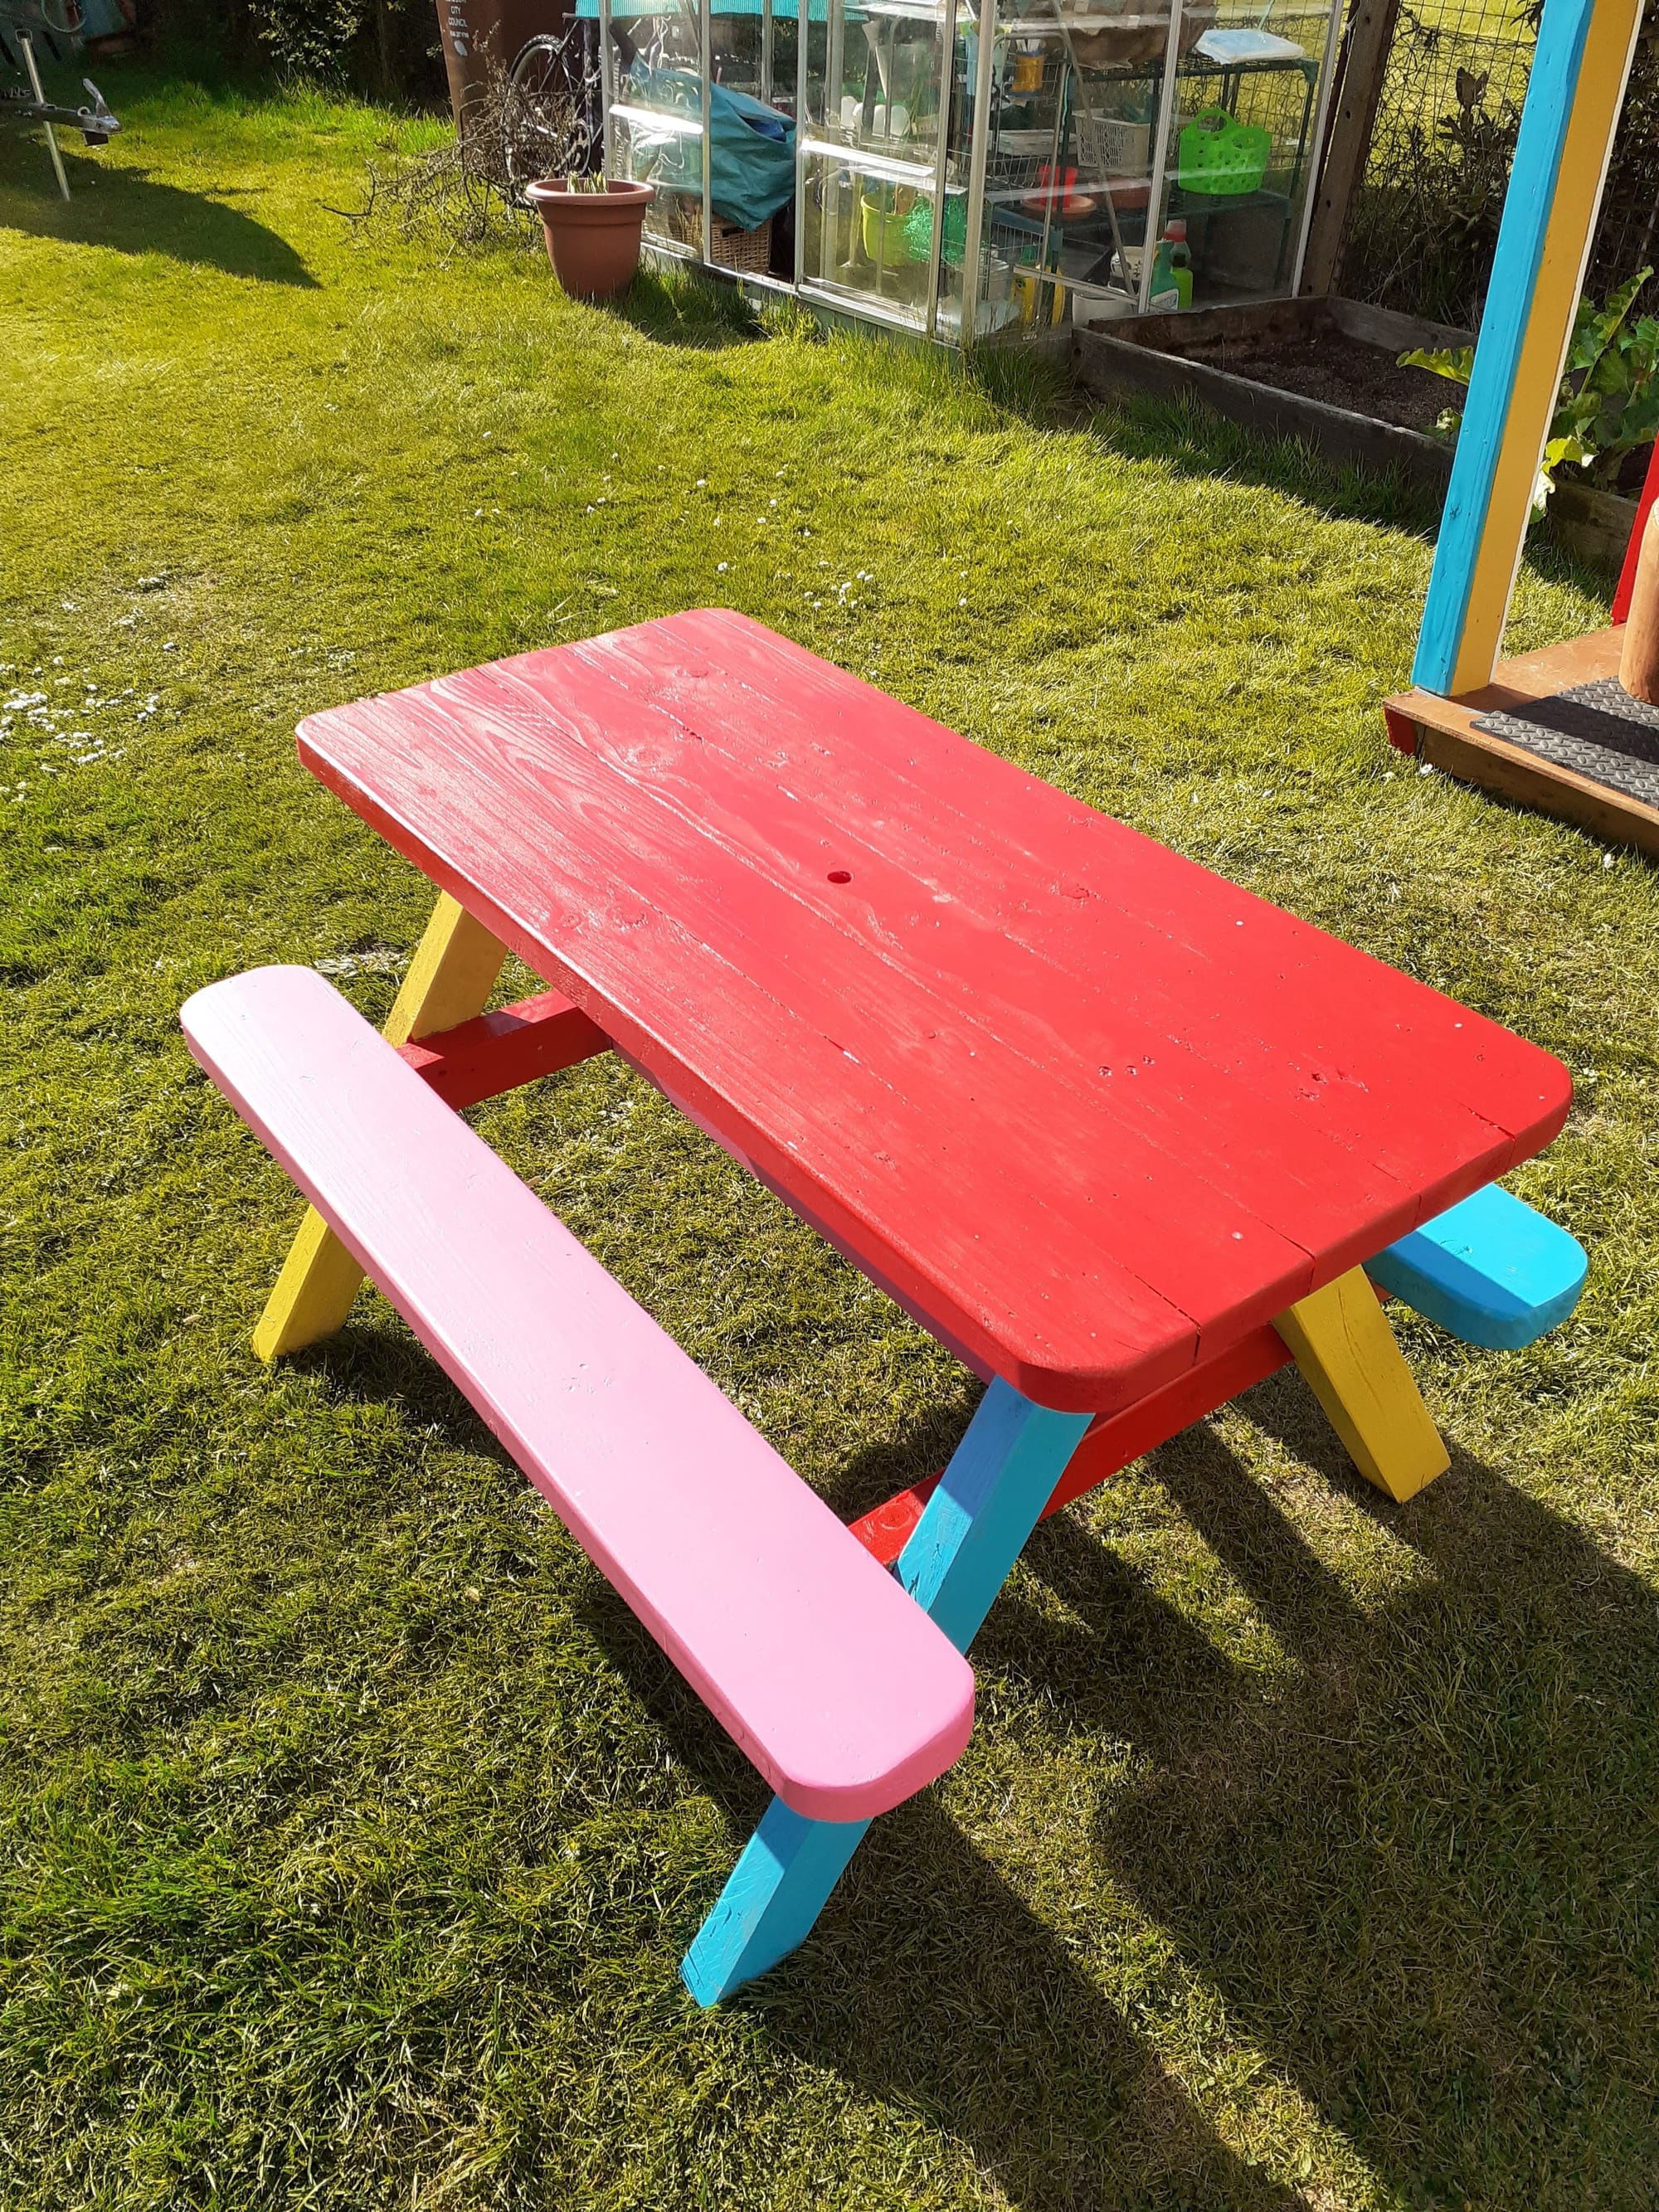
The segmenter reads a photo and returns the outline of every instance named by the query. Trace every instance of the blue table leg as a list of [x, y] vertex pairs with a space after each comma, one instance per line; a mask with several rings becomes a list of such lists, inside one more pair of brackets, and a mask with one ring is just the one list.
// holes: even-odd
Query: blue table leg
[[[899, 1581], [965, 1652], [1035, 1526], [1091, 1415], [1060, 1413], [1036, 1406], [1001, 1380], [994, 1380], [895, 1567]], [[834, 1823], [808, 1819], [775, 1798], [682, 1963], [683, 1979], [699, 2003], [711, 2006], [775, 1964], [805, 1939], [870, 1822]]]

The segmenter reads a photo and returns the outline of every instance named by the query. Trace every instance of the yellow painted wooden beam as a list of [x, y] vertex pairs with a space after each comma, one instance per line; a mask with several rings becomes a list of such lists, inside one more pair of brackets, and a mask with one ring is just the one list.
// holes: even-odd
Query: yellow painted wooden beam
[[1531, 510], [1541, 453], [1552, 420], [1592, 239], [1608, 155], [1622, 104], [1630, 55], [1642, 10], [1641, 0], [1595, 0], [1562, 149], [1560, 166], [1490, 495], [1487, 520], [1474, 562], [1468, 612], [1449, 687], [1454, 696], [1489, 684], [1502, 647], [1503, 634]]
[[1449, 1458], [1396, 1341], [1376, 1293], [1362, 1269], [1357, 1268], [1300, 1301], [1278, 1317], [1274, 1325], [1361, 1473], [1399, 1502], [1406, 1501], [1448, 1468]]
[[395, 1046], [454, 1027], [483, 1012], [506, 957], [506, 947], [447, 894], [441, 894], [421, 942], [410, 963], [382, 1034]]
[[1460, 696], [1488, 684], [1499, 652], [1542, 452], [1553, 410], [1642, 9], [1642, 0], [1548, 0], [1542, 14], [1468, 391], [1442, 519], [1413, 672], [1416, 685], [1443, 696]]
[[[384, 1034], [394, 1046], [454, 1027], [483, 1012], [505, 960], [505, 946], [447, 894], [441, 894], [386, 1024]], [[331, 1336], [343, 1325], [363, 1280], [362, 1270], [319, 1214], [309, 1208], [252, 1340], [258, 1356], [267, 1361]]]

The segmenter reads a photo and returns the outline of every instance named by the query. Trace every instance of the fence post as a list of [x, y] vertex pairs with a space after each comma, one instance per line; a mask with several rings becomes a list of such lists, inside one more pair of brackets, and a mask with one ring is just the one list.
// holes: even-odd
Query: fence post
[[1304, 295], [1328, 295], [1336, 287], [1352, 198], [1364, 169], [1398, 15], [1399, 0], [1358, 0], [1346, 34], [1340, 76], [1331, 124], [1317, 177], [1316, 199], [1305, 253], [1300, 290]]

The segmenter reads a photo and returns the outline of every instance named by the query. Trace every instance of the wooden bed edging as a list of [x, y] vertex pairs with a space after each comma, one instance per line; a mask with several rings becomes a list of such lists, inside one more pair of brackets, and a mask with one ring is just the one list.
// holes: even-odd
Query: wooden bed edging
[[1073, 343], [1073, 361], [1075, 380], [1092, 397], [1107, 399], [1144, 394], [1160, 398], [1195, 398], [1224, 417], [1268, 437], [1301, 439], [1331, 460], [1382, 471], [1391, 468], [1437, 492], [1449, 477], [1452, 447], [1438, 438], [1255, 380], [1242, 368], [1224, 368], [1202, 356], [1227, 343], [1284, 337], [1329, 321], [1347, 336], [1393, 349], [1469, 343], [1465, 334], [1357, 303], [1334, 299], [1304, 298], [1262, 305], [1131, 318], [1079, 331]]

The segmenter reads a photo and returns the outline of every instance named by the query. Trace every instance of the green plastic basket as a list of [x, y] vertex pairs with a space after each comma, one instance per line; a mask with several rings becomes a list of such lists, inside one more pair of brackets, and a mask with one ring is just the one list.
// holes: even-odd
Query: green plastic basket
[[[941, 240], [941, 252], [944, 263], [951, 267], [960, 267], [964, 258], [967, 222], [967, 205], [965, 194], [947, 192]], [[933, 208], [931, 198], [918, 198], [904, 223], [905, 236], [911, 259], [925, 262], [931, 256]]]
[[1183, 191], [1217, 197], [1238, 196], [1255, 191], [1261, 185], [1272, 149], [1272, 133], [1262, 126], [1241, 123], [1226, 110], [1216, 106], [1194, 116], [1180, 131], [1178, 142], [1178, 182]]

